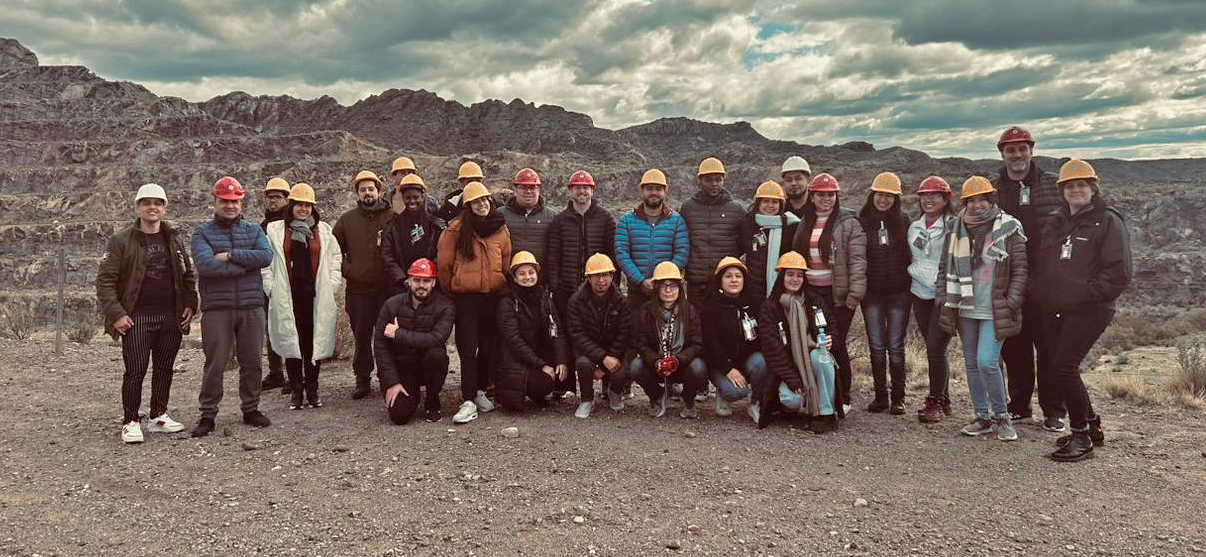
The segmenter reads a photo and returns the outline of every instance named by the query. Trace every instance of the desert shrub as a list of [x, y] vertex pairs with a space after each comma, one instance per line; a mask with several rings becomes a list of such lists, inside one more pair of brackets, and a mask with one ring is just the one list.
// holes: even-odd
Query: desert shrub
[[1148, 391], [1146, 384], [1139, 378], [1134, 376], [1113, 376], [1106, 379], [1103, 386], [1109, 396], [1115, 399], [1123, 399], [1141, 403], [1151, 402], [1151, 395]]
[[1182, 338], [1177, 342], [1178, 372], [1169, 385], [1172, 390], [1187, 393], [1196, 397], [1206, 397], [1206, 335], [1199, 334]]
[[79, 344], [89, 344], [94, 337], [99, 326], [97, 322], [97, 317], [90, 312], [82, 313], [74, 316], [69, 323], [65, 324], [66, 329], [65, 333], [68, 339]]
[[22, 340], [28, 339], [36, 329], [36, 317], [32, 308], [16, 303], [9, 303], [0, 309], [0, 317], [2, 321], [0, 328], [0, 333], [7, 338]]

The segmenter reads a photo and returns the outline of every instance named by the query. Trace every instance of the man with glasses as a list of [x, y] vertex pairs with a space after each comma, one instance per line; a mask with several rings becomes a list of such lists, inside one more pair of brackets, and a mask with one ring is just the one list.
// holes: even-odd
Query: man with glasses
[[[290, 184], [284, 179], [277, 176], [268, 181], [263, 191], [264, 205], [264, 217], [260, 223], [261, 229], [265, 231], [268, 224], [274, 221], [283, 220], [288, 196], [290, 192]], [[269, 372], [264, 378], [262, 384], [262, 390], [274, 389], [280, 387], [282, 394], [289, 394], [291, 385], [284, 379], [282, 358], [274, 352], [267, 336], [266, 340], [269, 368]]]

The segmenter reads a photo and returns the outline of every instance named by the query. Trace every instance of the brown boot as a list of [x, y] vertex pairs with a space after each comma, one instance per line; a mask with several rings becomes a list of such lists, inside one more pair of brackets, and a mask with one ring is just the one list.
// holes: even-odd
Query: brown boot
[[924, 401], [924, 405], [918, 416], [919, 421], [923, 423], [936, 423], [944, 419], [946, 416], [942, 409], [941, 401], [937, 397], [927, 396]]

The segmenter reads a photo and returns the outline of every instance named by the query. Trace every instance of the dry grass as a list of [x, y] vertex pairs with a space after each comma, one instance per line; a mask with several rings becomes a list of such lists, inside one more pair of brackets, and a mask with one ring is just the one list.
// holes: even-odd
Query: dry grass
[[32, 308], [19, 302], [11, 301], [0, 309], [0, 316], [3, 325], [0, 329], [0, 334], [8, 338], [19, 340], [27, 340], [37, 329], [36, 316]]
[[1139, 377], [1130, 375], [1126, 376], [1113, 376], [1106, 379], [1102, 386], [1111, 398], [1127, 400], [1135, 403], [1144, 404], [1159, 402], [1154, 392], [1149, 390], [1145, 382]]
[[72, 341], [81, 344], [89, 344], [96, 335], [97, 331], [100, 327], [98, 320], [98, 316], [92, 311], [81, 311], [76, 313], [69, 323], [65, 323], [65, 336]]
[[1165, 385], [1176, 395], [1184, 395], [1190, 398], [1206, 399], [1206, 335], [1200, 334], [1183, 338], [1177, 341], [1178, 361], [1178, 374]]

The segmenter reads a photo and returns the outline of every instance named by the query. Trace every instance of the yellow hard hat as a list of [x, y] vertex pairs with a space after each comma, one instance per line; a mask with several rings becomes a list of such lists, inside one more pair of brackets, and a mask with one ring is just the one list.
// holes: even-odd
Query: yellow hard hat
[[1100, 181], [1094, 169], [1088, 162], [1078, 159], [1072, 159], [1062, 165], [1060, 169], [1057, 184], [1062, 184], [1068, 181], [1080, 179], [1090, 179], [1096, 182]]
[[764, 182], [757, 188], [754, 198], [756, 199], [772, 199], [782, 201], [786, 200], [784, 190], [782, 186], [773, 180]]
[[296, 183], [291, 189], [287, 200], [298, 202], [303, 202], [313, 204], [317, 203], [314, 189], [309, 184], [303, 183]]
[[702, 176], [710, 174], [716, 174], [725, 175], [727, 174], [721, 161], [714, 157], [708, 157], [700, 163], [697, 176]]
[[286, 195], [290, 193], [290, 187], [287, 181], [279, 177], [274, 177], [268, 181], [263, 191], [264, 195], [271, 191], [279, 191], [285, 193]]
[[588, 276], [616, 271], [614, 264], [610, 258], [606, 255], [601, 253], [595, 253], [586, 260], [585, 271], [584, 275]]
[[401, 192], [402, 191], [409, 187], [421, 189], [423, 193], [427, 193], [427, 188], [422, 178], [417, 174], [408, 174], [401, 179], [397, 187], [397, 191]]
[[668, 186], [668, 184], [664, 173], [657, 169], [650, 169], [643, 174], [639, 185], [642, 186], [649, 184], [654, 185]]
[[895, 173], [889, 172], [882, 172], [874, 178], [870, 191], [886, 193], [899, 196], [902, 195], [902, 184], [900, 179]]
[[965, 181], [962, 185], [960, 199], [963, 200], [979, 195], [996, 192], [997, 191], [988, 179], [980, 176], [972, 176]]
[[540, 269], [540, 266], [533, 254], [528, 251], [520, 251], [512, 256], [511, 264], [508, 270], [508, 274], [513, 274], [517, 267], [525, 264], [529, 264], [534, 266], [538, 273]]
[[479, 180], [484, 179], [484, 175], [480, 166], [476, 163], [472, 161], [467, 161], [461, 165], [458, 171], [458, 179], [462, 179], [466, 178]]
[[374, 182], [379, 190], [383, 188], [383, 184], [379, 177], [373, 172], [369, 170], [363, 170], [358, 172], [351, 182], [351, 186], [353, 190], [357, 190], [359, 183], [365, 180], [369, 180]]
[[805, 271], [809, 270], [804, 256], [794, 250], [781, 255], [774, 270], [777, 272], [782, 272], [786, 269], [795, 269]]
[[727, 256], [720, 260], [714, 272], [714, 275], [719, 275], [726, 269], [730, 267], [739, 267], [743, 272], [748, 272], [748, 269], [745, 264], [735, 257]]
[[683, 277], [679, 268], [673, 262], [665, 261], [660, 263], [655, 267], [652, 279], [653, 281], [668, 280], [683, 280]]
[[480, 198], [489, 196], [490, 194], [486, 187], [480, 182], [474, 181], [467, 184], [463, 190], [461, 199], [463, 204], [467, 204]]
[[403, 156], [395, 159], [392, 163], [390, 172], [391, 176], [395, 172], [405, 170], [418, 171], [412, 159]]

